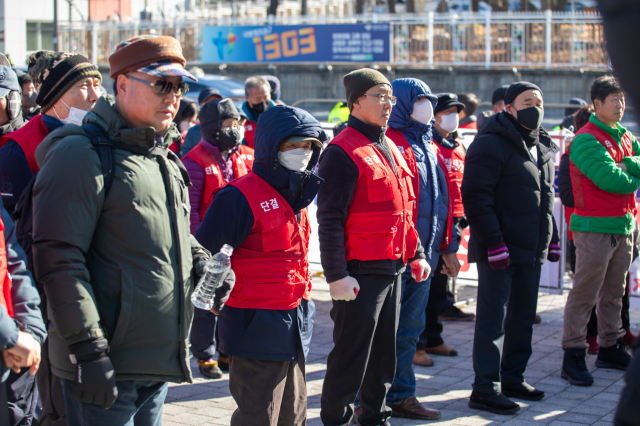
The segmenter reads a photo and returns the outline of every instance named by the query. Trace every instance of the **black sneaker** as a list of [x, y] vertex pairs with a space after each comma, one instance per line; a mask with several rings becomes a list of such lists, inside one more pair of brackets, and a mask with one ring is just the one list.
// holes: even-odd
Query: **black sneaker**
[[539, 401], [543, 399], [545, 395], [544, 391], [537, 389], [530, 385], [525, 382], [513, 385], [502, 385], [502, 393], [506, 396], [511, 398], [515, 398], [523, 400], [534, 401]]
[[605, 347], [600, 346], [599, 352], [595, 364], [599, 368], [611, 368], [626, 371], [629, 364], [632, 358], [628, 352], [624, 337], [620, 337], [613, 346]]
[[564, 358], [561, 373], [561, 377], [574, 385], [583, 386], [591, 386], [594, 380], [585, 363], [586, 352], [586, 348], [571, 348], [567, 349], [564, 349]]
[[486, 393], [488, 394], [473, 391], [468, 404], [470, 408], [488, 411], [497, 414], [513, 414], [520, 410], [519, 405], [515, 403], [501, 393]]
[[219, 367], [217, 361], [211, 359], [206, 360], [197, 360], [197, 365], [198, 363], [200, 373], [207, 378], [214, 379], [218, 379], [223, 377], [223, 373]]
[[439, 316], [439, 320], [452, 321], [473, 321], [475, 318], [475, 314], [471, 313], [466, 313], [461, 310], [455, 306], [450, 306], [445, 308], [440, 312]]

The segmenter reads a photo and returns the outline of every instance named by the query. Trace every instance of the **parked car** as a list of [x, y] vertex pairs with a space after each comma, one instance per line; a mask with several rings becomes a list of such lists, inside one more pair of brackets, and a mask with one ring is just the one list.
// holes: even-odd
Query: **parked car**
[[238, 109], [240, 108], [245, 99], [244, 81], [230, 77], [213, 74], [207, 74], [198, 77], [198, 82], [194, 82], [190, 80], [186, 80], [189, 85], [189, 90], [186, 96], [197, 101], [200, 92], [206, 88], [212, 87], [218, 90], [223, 98], [231, 98]]

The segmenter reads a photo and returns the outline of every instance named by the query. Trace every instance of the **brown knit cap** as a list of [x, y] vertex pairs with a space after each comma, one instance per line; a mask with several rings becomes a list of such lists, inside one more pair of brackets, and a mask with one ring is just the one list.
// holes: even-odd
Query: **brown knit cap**
[[174, 37], [166, 36], [140, 35], [129, 39], [120, 43], [117, 47], [115, 52], [109, 57], [110, 69], [110, 77], [114, 79], [121, 74], [134, 71], [156, 62], [169, 60], [179, 63], [184, 67], [187, 63], [182, 53], [182, 49], [178, 41]]
[[354, 103], [361, 97], [372, 87], [382, 84], [388, 84], [391, 88], [391, 84], [389, 81], [383, 74], [376, 70], [367, 68], [363, 68], [351, 72], [345, 75], [343, 79], [349, 110], [351, 111]]

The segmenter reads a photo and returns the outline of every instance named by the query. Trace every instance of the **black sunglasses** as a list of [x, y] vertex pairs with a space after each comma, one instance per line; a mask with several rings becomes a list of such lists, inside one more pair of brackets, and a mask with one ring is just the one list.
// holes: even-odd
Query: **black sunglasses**
[[134, 77], [130, 75], [124, 75], [127, 77], [153, 87], [155, 94], [159, 96], [164, 96], [170, 93], [174, 93], [180, 97], [184, 97], [189, 90], [189, 86], [187, 82], [177, 83], [177, 84], [167, 80], [158, 80], [154, 82], [150, 82], [139, 78]]

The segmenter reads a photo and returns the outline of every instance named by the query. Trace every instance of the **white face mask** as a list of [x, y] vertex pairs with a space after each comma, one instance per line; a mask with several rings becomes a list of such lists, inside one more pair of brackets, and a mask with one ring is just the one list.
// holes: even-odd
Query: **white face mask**
[[441, 121], [439, 125], [442, 129], [450, 133], [455, 131], [458, 127], [459, 123], [459, 117], [457, 113], [450, 113], [452, 114], [444, 115], [440, 116]]
[[60, 119], [60, 118], [55, 109], [55, 107], [52, 107], [56, 115], [60, 121], [66, 124], [75, 124], [79, 126], [83, 125], [83, 120], [88, 111], [82, 110], [74, 107], [70, 107], [63, 101], [65, 100], [60, 99], [67, 108], [69, 108], [69, 113], [68, 117], [64, 119]]
[[278, 159], [281, 165], [288, 169], [292, 171], [301, 172], [305, 171], [313, 154], [313, 149], [296, 148], [288, 151], [282, 151], [278, 152]]
[[184, 121], [184, 120], [179, 123], [178, 127], [181, 133], [188, 130], [195, 125], [194, 124], [193, 122]]
[[422, 98], [414, 103], [413, 112], [411, 116], [414, 120], [424, 124], [429, 124], [433, 117], [433, 107], [431, 101], [427, 98]]
[[238, 129], [239, 136], [239, 140], [242, 142], [244, 140], [244, 136], [245, 132], [244, 126], [239, 126]]

